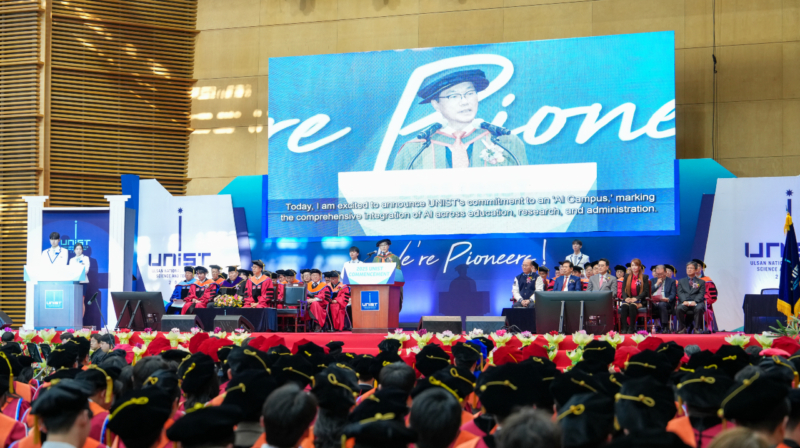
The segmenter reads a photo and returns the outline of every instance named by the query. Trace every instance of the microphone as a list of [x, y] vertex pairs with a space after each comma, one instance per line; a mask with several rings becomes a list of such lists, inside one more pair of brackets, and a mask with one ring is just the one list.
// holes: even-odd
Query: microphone
[[98, 291], [97, 293], [96, 291], [87, 303], [89, 305], [91, 305], [95, 300], [98, 295]]
[[495, 136], [510, 135], [511, 131], [505, 128], [498, 126], [492, 124], [488, 122], [484, 122], [480, 123], [480, 128], [488, 131]]
[[417, 159], [431, 143], [431, 138], [438, 130], [442, 128], [442, 124], [438, 123], [434, 123], [434, 124], [423, 130], [417, 134], [417, 139], [425, 140], [422, 146], [418, 152], [411, 161], [405, 170], [410, 170], [414, 163]]
[[368, 252], [367, 257], [369, 257], [377, 253], [377, 251], [373, 251], [369, 253]]
[[434, 123], [434, 124], [423, 130], [417, 134], [417, 138], [424, 140], [429, 140], [433, 134], [437, 132], [438, 130], [442, 128], [442, 124], [438, 123]]

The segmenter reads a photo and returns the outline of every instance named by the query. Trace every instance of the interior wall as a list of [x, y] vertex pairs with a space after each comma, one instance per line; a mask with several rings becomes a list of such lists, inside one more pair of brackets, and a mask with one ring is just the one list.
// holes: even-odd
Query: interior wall
[[[268, 174], [267, 110], [268, 58], [273, 57], [548, 39], [672, 30], [676, 33], [677, 158], [714, 158], [739, 177], [800, 175], [800, 0], [199, 0], [194, 76], [198, 80], [192, 92], [192, 126], [195, 130], [190, 137], [187, 194], [216, 194], [237, 175]], [[716, 151], [712, 151], [714, 81], [712, 53], [717, 57]]]

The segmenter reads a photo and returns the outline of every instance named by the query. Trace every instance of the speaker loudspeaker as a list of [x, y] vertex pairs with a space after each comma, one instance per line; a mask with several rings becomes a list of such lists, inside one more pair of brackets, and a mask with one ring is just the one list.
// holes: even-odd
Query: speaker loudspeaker
[[192, 328], [196, 326], [205, 331], [205, 329], [203, 324], [198, 315], [164, 315], [161, 320], [161, 327], [162, 331], [169, 331], [173, 328], [177, 328], [181, 332], [189, 332]]
[[229, 332], [234, 332], [236, 329], [243, 328], [250, 332], [254, 332], [254, 325], [247, 319], [243, 316], [239, 315], [219, 315], [214, 317], [214, 328], [219, 327], [222, 331]]
[[448, 330], [455, 334], [461, 334], [462, 330], [462, 322], [460, 316], [422, 316], [418, 325], [418, 329], [424, 329], [430, 332], [442, 332]]
[[491, 316], [466, 316], [466, 331], [470, 332], [475, 329], [480, 329], [487, 334], [501, 329], [506, 326], [506, 317], [502, 316], [497, 317]]

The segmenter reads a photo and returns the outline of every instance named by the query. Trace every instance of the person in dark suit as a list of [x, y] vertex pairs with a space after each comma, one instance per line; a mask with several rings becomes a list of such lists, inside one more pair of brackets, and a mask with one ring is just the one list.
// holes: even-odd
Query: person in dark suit
[[644, 306], [645, 298], [649, 296], [649, 277], [644, 272], [644, 268], [640, 259], [634, 258], [631, 262], [630, 273], [625, 276], [623, 283], [623, 298], [619, 308], [620, 326], [620, 333], [634, 333], [638, 309]]
[[652, 282], [651, 291], [651, 300], [655, 315], [660, 316], [661, 328], [661, 333], [669, 332], [669, 324], [670, 314], [675, 307], [677, 294], [677, 288], [675, 282], [667, 276], [665, 265], [657, 265], [654, 271], [656, 276]]
[[571, 274], [575, 265], [570, 261], [567, 260], [560, 263], [561, 276], [556, 279], [553, 289], [555, 291], [582, 291], [582, 285], [580, 277]]
[[686, 318], [687, 312], [692, 311], [694, 316], [694, 331], [701, 330], [705, 311], [705, 282], [696, 276], [699, 269], [699, 263], [692, 261], [686, 264], [687, 277], [680, 279], [678, 283], [677, 292], [677, 303], [678, 333], [682, 334], [687, 332], [686, 323]]

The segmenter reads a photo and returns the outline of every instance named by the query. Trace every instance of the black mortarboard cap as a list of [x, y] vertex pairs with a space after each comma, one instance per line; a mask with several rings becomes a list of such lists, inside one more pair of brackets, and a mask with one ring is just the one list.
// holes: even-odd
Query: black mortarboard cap
[[604, 394], [586, 393], [574, 394], [560, 409], [557, 418], [562, 430], [562, 446], [566, 448], [596, 446], [600, 446], [604, 444], [609, 434], [613, 433], [614, 399]]
[[202, 273], [207, 274], [208, 272], [208, 271], [205, 267], [201, 266], [197, 266], [196, 268], [195, 266], [195, 272], [199, 274]]
[[223, 269], [218, 265], [211, 264], [213, 265], [209, 265], [210, 270], [211, 269], [215, 269], [220, 270]]
[[344, 345], [344, 341], [332, 341], [328, 343], [327, 342], [326, 346], [329, 350], [329, 354], [334, 355], [334, 356], [342, 352], [342, 349]]
[[370, 373], [374, 379], [379, 379], [380, 371], [386, 366], [393, 363], [398, 362], [402, 362], [402, 358], [395, 352], [380, 352], [372, 361], [370, 369]]
[[652, 377], [665, 384], [670, 380], [670, 375], [673, 370], [670, 368], [670, 364], [666, 356], [651, 350], [645, 350], [630, 357], [625, 363], [625, 375], [630, 378], [640, 378], [646, 376]]
[[515, 407], [523, 407], [535, 405], [536, 399], [536, 388], [541, 386], [529, 375], [529, 371], [523, 364], [508, 363], [503, 365], [489, 368], [479, 376], [476, 388], [476, 393], [487, 413], [504, 418], [511, 413]]
[[407, 401], [409, 395], [405, 391], [395, 388], [379, 388], [372, 394], [361, 400], [348, 417], [348, 422], [357, 422], [374, 416], [377, 414], [394, 414], [396, 419], [402, 420], [408, 412]]
[[187, 358], [191, 356], [191, 353], [183, 350], [175, 349], [171, 349], [163, 352], [159, 355], [164, 360], [170, 362], [175, 362], [179, 364]]
[[606, 366], [606, 371], [609, 364], [613, 362], [615, 358], [615, 350], [613, 346], [606, 341], [601, 341], [595, 339], [586, 344], [582, 354], [582, 359], [585, 361], [595, 361]]
[[318, 404], [320, 408], [339, 413], [343, 416], [347, 415], [350, 409], [355, 403], [355, 399], [359, 395], [358, 386], [358, 379], [354, 370], [343, 364], [335, 364], [329, 366], [321, 372], [315, 376], [315, 384], [311, 391], [317, 399]]
[[229, 367], [233, 368], [237, 373], [245, 370], [255, 370], [269, 372], [268, 365], [268, 354], [256, 349], [251, 346], [234, 346], [228, 354], [226, 360]]
[[714, 354], [708, 350], [702, 350], [702, 351], [692, 354], [689, 359], [685, 364], [684, 368], [691, 370], [695, 370], [706, 365], [713, 364], [714, 360]]
[[259, 260], [255, 260], [250, 263], [254, 266], [258, 266], [262, 268], [263, 271], [264, 265], [263, 261]]
[[608, 365], [595, 360], [590, 361], [582, 360], [577, 363], [573, 366], [573, 370], [579, 370], [591, 375], [603, 373], [608, 373]]
[[722, 345], [714, 355], [711, 362], [727, 373], [732, 378], [743, 368], [750, 364], [750, 357], [742, 347], [733, 345]]
[[639, 432], [625, 435], [614, 440], [610, 444], [603, 446], [606, 448], [639, 448], [643, 447], [654, 448], [689, 448], [676, 433], [670, 432], [660, 428], [658, 429], [649, 429]]
[[355, 439], [356, 446], [370, 446], [386, 448], [405, 448], [417, 441], [417, 433], [406, 427], [404, 423], [391, 418], [392, 415], [381, 415], [368, 418], [361, 421], [348, 424], [342, 430], [345, 437]]
[[152, 438], [153, 433], [160, 433], [164, 425], [172, 413], [173, 401], [166, 392], [158, 388], [143, 388], [125, 393], [109, 411], [108, 427], [114, 434], [118, 435], [127, 446], [139, 446], [144, 442], [134, 443], [140, 439], [147, 440]]
[[360, 355], [356, 355], [355, 359], [350, 363], [359, 378], [363, 378], [365, 376], [372, 378], [370, 371], [374, 359], [373, 355], [361, 354]]
[[48, 376], [44, 378], [44, 382], [48, 382], [52, 383], [56, 381], [61, 381], [67, 379], [73, 379], [83, 370], [75, 368], [62, 368], [57, 370]]
[[331, 364], [336, 362], [334, 357], [330, 355], [325, 353], [320, 353], [319, 352], [312, 354], [308, 359], [314, 368], [314, 374], [319, 373], [325, 369]]
[[88, 399], [91, 394], [91, 389], [81, 382], [69, 379], [64, 379], [58, 383], [47, 388], [43, 388], [41, 392], [33, 402], [30, 413], [40, 417], [53, 417], [62, 415], [66, 412], [76, 412], [89, 408]]
[[619, 393], [615, 394], [615, 412], [620, 426], [630, 432], [636, 432], [651, 428], [665, 428], [669, 421], [675, 417], [677, 411], [672, 387], [668, 386], [651, 376], [645, 376], [640, 378], [630, 379], [624, 383]]
[[665, 356], [670, 365], [672, 371], [677, 369], [684, 355], [684, 351], [683, 347], [678, 344], [674, 341], [669, 341], [661, 344], [656, 348], [656, 352]]
[[388, 239], [384, 239], [380, 240], [376, 243], [376, 247], [378, 247], [382, 244], [385, 243], [389, 245], [393, 244], [392, 243], [391, 240], [387, 238]]
[[466, 343], [458, 342], [452, 347], [452, 353], [456, 361], [460, 363], [465, 363], [473, 364], [482, 361], [482, 355], [480, 350], [476, 345], [469, 342]]
[[754, 368], [752, 375], [737, 382], [729, 389], [721, 404], [721, 410], [724, 418], [731, 420], [756, 421], [761, 417], [768, 415], [788, 396], [789, 388], [785, 384], [765, 376], [763, 371]]
[[226, 388], [223, 405], [229, 405], [237, 407], [241, 412], [242, 421], [257, 422], [261, 416], [262, 409], [263, 405], [267, 398], [278, 386], [277, 381], [265, 371], [261, 370], [248, 370], [238, 374], [231, 379]]
[[594, 374], [593, 378], [598, 381], [601, 386], [607, 395], [613, 396], [621, 390], [622, 385], [629, 379], [621, 373], [607, 373]]
[[677, 392], [682, 401], [688, 405], [696, 408], [715, 411], [719, 408], [721, 403], [731, 386], [736, 382], [721, 369], [707, 368], [701, 368], [682, 377], [680, 382], [677, 386]]
[[271, 367], [283, 356], [291, 356], [291, 351], [287, 347], [279, 343], [278, 345], [271, 347], [267, 350], [267, 365]]
[[78, 359], [78, 344], [62, 344], [62, 345], [52, 350], [47, 359], [47, 365], [56, 369], [65, 368], [73, 368]]
[[789, 361], [781, 356], [773, 355], [774, 356], [765, 357], [759, 362], [758, 367], [762, 369], [764, 373], [764, 376], [781, 382], [791, 389], [798, 378], [798, 374], [793, 364]]
[[237, 407], [226, 405], [221, 405], [202, 408], [186, 414], [175, 422], [166, 432], [167, 437], [172, 441], [181, 442], [182, 447], [203, 446], [212, 446], [221, 445], [231, 439], [234, 433], [234, 427], [243, 419]]
[[317, 274], [321, 275], [322, 274], [321, 270], [314, 268], [310, 270], [311, 275], [312, 274]]
[[95, 391], [95, 392], [105, 390], [106, 392], [106, 403], [110, 403], [113, 395], [114, 380], [118, 378], [121, 372], [120, 368], [109, 366], [102, 368], [96, 365], [90, 365], [87, 369], [76, 375], [75, 380], [84, 381], [92, 385]]
[[378, 348], [380, 352], [385, 352], [398, 353], [402, 345], [400, 341], [396, 339], [384, 339], [378, 344]]
[[214, 362], [211, 357], [203, 353], [198, 352], [192, 355], [181, 363], [178, 370], [178, 376], [181, 382], [181, 389], [187, 394], [192, 394], [200, 390], [216, 373], [214, 367]]
[[550, 391], [553, 396], [559, 412], [561, 412], [563, 407], [571, 397], [578, 394], [593, 393], [604, 393], [602, 385], [590, 375], [580, 370], [574, 369], [556, 377], [550, 384]]
[[162, 369], [154, 372], [144, 381], [142, 388], [146, 388], [155, 387], [160, 389], [167, 393], [173, 400], [180, 397], [181, 392], [180, 388], [179, 379], [176, 373], [171, 371]]
[[185, 272], [189, 272], [194, 273], [194, 267], [190, 266], [185, 266], [184, 269]]
[[303, 388], [309, 384], [313, 384], [313, 376], [315, 372], [314, 366], [310, 363], [307, 357], [299, 355], [286, 355], [279, 358], [277, 362], [273, 365], [272, 370], [279, 384], [282, 385], [290, 381], [298, 384]]
[[431, 375], [435, 372], [450, 366], [450, 357], [440, 346], [433, 344], [426, 344], [415, 356], [415, 367], [422, 375], [426, 377]]
[[439, 387], [443, 388], [454, 395], [462, 403], [474, 390], [476, 380], [474, 375], [469, 369], [462, 367], [450, 366], [450, 367], [442, 369], [418, 381], [416, 387], [412, 390], [410, 395], [413, 398], [428, 389], [435, 387]]
[[626, 267], [622, 265], [617, 265], [614, 267], [614, 271], [626, 271]]
[[487, 349], [487, 353], [491, 353], [494, 350], [495, 346], [494, 342], [486, 337], [482, 336], [481, 337], [473, 338], [473, 340], [476, 340], [482, 343]]
[[304, 356], [308, 358], [315, 354], [325, 354], [325, 349], [318, 345], [310, 341], [297, 347], [297, 355]]

